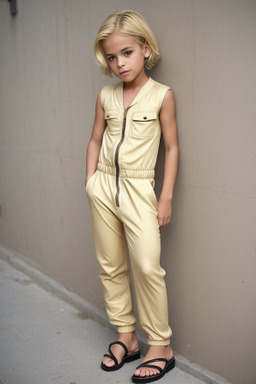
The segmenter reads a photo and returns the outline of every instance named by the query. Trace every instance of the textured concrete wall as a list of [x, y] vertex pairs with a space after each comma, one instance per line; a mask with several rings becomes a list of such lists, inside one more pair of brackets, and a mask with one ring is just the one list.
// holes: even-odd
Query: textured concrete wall
[[[7, 0], [0, 0], [0, 241], [24, 255], [38, 265], [45, 273], [101, 308], [104, 306], [98, 275], [98, 266], [95, 260], [90, 219], [84, 186], [86, 148], [92, 127], [95, 101], [98, 90], [110, 80], [101, 75], [93, 57], [92, 46], [98, 28], [104, 18], [115, 9], [129, 8], [141, 12], [149, 21], [159, 41], [162, 59], [150, 76], [172, 87], [176, 97], [181, 159], [175, 194], [172, 223], [162, 230], [162, 264], [168, 273], [166, 279], [169, 295], [170, 322], [174, 333], [172, 341], [174, 349], [189, 360], [225, 378], [235, 384], [255, 382], [255, 338], [256, 308], [255, 301], [256, 239], [255, 114], [256, 90], [256, 3], [252, 0], [143, 0], [139, 1], [110, 0], [106, 2], [101, 0], [18, 0], [18, 16], [11, 17]], [[161, 187], [163, 152], [161, 147], [157, 170], [157, 193]]]

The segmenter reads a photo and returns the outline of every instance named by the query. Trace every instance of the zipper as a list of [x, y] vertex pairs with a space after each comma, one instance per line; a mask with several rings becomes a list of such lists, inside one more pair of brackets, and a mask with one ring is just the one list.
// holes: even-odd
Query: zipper
[[115, 198], [116, 206], [119, 207], [120, 205], [119, 199], [120, 191], [119, 175], [120, 171], [119, 162], [119, 151], [122, 144], [124, 140], [125, 134], [126, 124], [126, 120], [127, 112], [129, 107], [124, 110], [124, 114], [122, 127], [122, 131], [121, 138], [117, 145], [115, 153], [115, 158], [116, 176], [116, 193]]

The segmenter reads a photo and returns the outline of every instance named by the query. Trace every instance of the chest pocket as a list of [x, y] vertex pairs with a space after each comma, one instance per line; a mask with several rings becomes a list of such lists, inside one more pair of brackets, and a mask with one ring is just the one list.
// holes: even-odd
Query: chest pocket
[[109, 134], [114, 135], [120, 134], [122, 124], [119, 117], [118, 113], [115, 111], [106, 111], [105, 114], [105, 119], [107, 126], [107, 128], [106, 128]]
[[131, 135], [137, 137], [150, 137], [154, 136], [157, 129], [158, 129], [159, 123], [158, 119], [157, 112], [156, 110], [144, 110], [146, 111], [138, 112], [134, 112], [132, 119], [132, 130]]

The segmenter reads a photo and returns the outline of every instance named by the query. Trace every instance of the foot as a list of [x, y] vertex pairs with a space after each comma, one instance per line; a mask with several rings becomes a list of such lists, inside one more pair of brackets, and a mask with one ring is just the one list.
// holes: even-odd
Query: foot
[[[160, 358], [164, 358], [168, 360], [168, 361], [173, 358], [173, 352], [169, 345], [167, 346], [155, 346], [151, 345], [149, 348], [147, 353], [142, 361], [142, 363], [148, 361], [152, 359]], [[160, 371], [155, 368], [141, 367], [134, 372], [134, 376], [143, 377], [148, 377], [156, 375], [160, 373]], [[155, 362], [151, 364], [155, 365], [153, 366], [158, 366], [163, 369], [165, 369], [164, 368], [166, 364], [165, 362]]]
[[[137, 338], [135, 332], [130, 332], [132, 333], [119, 333], [117, 341], [120, 341], [125, 344], [128, 350], [128, 355], [136, 352], [139, 350], [139, 346]], [[125, 354], [124, 350], [120, 345], [116, 344], [117, 345], [113, 345], [111, 349], [119, 364], [122, 360]], [[111, 359], [107, 357], [103, 357], [102, 363], [106, 366], [109, 367], [113, 367], [116, 363]]]

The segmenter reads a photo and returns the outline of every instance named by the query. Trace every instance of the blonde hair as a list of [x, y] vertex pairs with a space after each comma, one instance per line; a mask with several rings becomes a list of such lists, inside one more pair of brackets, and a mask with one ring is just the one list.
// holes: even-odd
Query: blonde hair
[[151, 53], [145, 62], [145, 67], [150, 70], [157, 62], [160, 57], [157, 41], [154, 35], [145, 19], [137, 12], [128, 10], [122, 11], [116, 11], [107, 18], [103, 23], [98, 32], [96, 39], [94, 43], [94, 53], [100, 66], [103, 73], [108, 76], [112, 77], [112, 74], [105, 57], [102, 45], [102, 41], [106, 39], [115, 32], [120, 32], [132, 36], [138, 44], [142, 47], [147, 43], [151, 49]]

